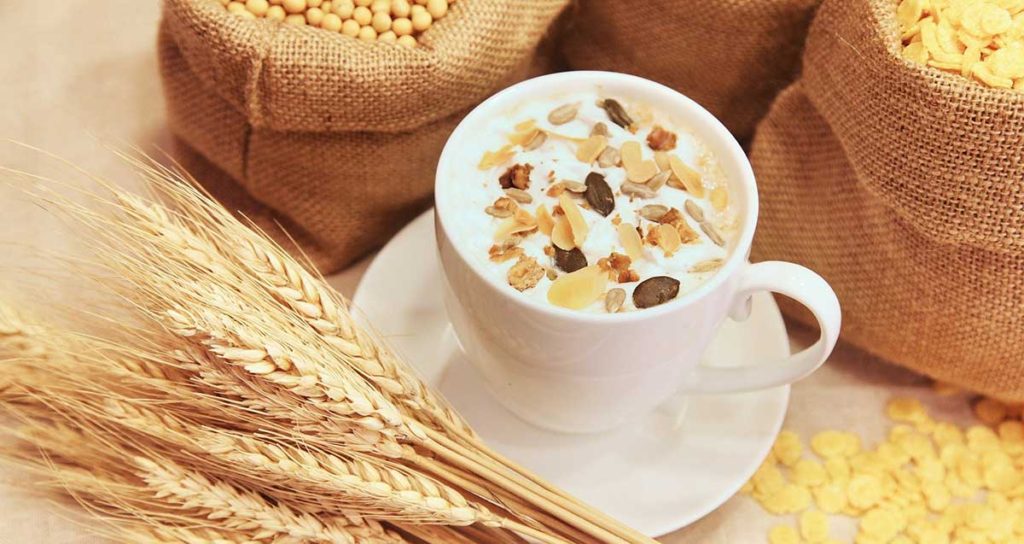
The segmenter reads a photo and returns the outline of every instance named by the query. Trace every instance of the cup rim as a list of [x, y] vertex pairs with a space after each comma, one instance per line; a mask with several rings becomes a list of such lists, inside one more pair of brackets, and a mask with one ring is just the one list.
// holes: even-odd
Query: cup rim
[[[467, 114], [449, 136], [440, 156], [435, 173], [434, 196], [436, 223], [444, 232], [456, 254], [481, 280], [512, 303], [549, 316], [580, 321], [605, 323], [634, 321], [652, 318], [679, 310], [700, 300], [716, 290], [746, 264], [758, 216], [759, 204], [755, 178], [751, 164], [739, 143], [723, 124], [712, 114], [689, 97], [660, 83], [634, 75], [603, 71], [568, 71], [540, 76], [519, 82], [492, 95]], [[481, 268], [481, 264], [465, 255], [450, 234], [442, 188], [447, 181], [442, 174], [450, 170], [449, 163], [467, 136], [471, 136], [470, 129], [493, 112], [521, 100], [521, 95], [556, 90], [560, 84], [569, 81], [578, 83], [582, 79], [585, 83], [597, 85], [612, 83], [640, 88], [663, 96], [675, 104], [674, 111], [687, 111], [691, 116], [690, 128], [698, 137], [717, 141], [719, 145], [716, 155], [720, 163], [728, 162], [734, 165], [739, 174], [738, 185], [744, 193], [746, 205], [735, 246], [718, 272], [696, 288], [668, 302], [654, 307], [625, 312], [610, 313], [588, 312], [559, 307], [522, 296], [497, 284]]]

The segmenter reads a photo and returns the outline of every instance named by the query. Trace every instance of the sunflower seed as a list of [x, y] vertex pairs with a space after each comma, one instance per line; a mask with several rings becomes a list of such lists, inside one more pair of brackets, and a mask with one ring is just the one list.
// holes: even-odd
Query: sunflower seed
[[566, 190], [573, 193], [582, 194], [587, 191], [587, 186], [583, 183], [575, 181], [568, 180], [564, 180], [560, 182], [564, 186]]
[[588, 266], [587, 260], [582, 251], [578, 248], [574, 248], [568, 251], [555, 247], [555, 263], [558, 268], [568, 273], [571, 273]]
[[642, 198], [653, 198], [658, 194], [649, 187], [643, 184], [626, 181], [622, 183], [621, 188], [622, 193], [628, 196]]
[[669, 210], [667, 206], [656, 204], [642, 206], [639, 214], [645, 219], [656, 222], [660, 220]]
[[699, 222], [704, 222], [704, 213], [703, 209], [692, 200], [686, 200], [684, 207], [687, 213], [695, 220]]
[[526, 151], [534, 150], [540, 147], [547, 139], [547, 134], [543, 131], [537, 130], [528, 142], [523, 145], [523, 149]]
[[592, 172], [587, 175], [585, 183], [586, 188], [585, 197], [592, 208], [603, 216], [607, 217], [615, 209], [615, 199], [612, 191], [601, 174], [596, 172]]
[[554, 269], [548, 268], [546, 272], [546, 275], [549, 280], [553, 281], [557, 279], [558, 275], [556, 271]]
[[624, 290], [620, 288], [613, 288], [606, 293], [605, 298], [605, 308], [608, 313], [616, 313], [620, 311], [624, 303], [626, 294]]
[[579, 102], [575, 102], [562, 105], [548, 113], [548, 121], [554, 125], [561, 125], [570, 122], [576, 117], [580, 104]]
[[677, 279], [666, 276], [657, 276], [648, 279], [638, 284], [633, 293], [633, 301], [637, 308], [647, 308], [659, 305], [674, 299], [679, 294], [680, 283]]
[[711, 260], [702, 261], [697, 263], [690, 268], [689, 272], [694, 273], [702, 273], [716, 270], [723, 265], [723, 259], [709, 259]]
[[725, 241], [722, 237], [713, 226], [709, 223], [705, 221], [700, 223], [701, 228], [706, 235], [717, 245], [723, 247], [725, 246]]
[[509, 197], [517, 202], [524, 204], [532, 203], [533, 199], [531, 194], [523, 190], [516, 188], [513, 187], [504, 189], [505, 194]]
[[661, 171], [653, 176], [644, 183], [654, 191], [658, 191], [665, 185], [672, 174], [671, 171]]
[[510, 217], [514, 214], [514, 210], [505, 208], [497, 208], [494, 206], [488, 206], [485, 210], [486, 213], [494, 217], [499, 218], [505, 218]]
[[619, 151], [615, 147], [609, 146], [602, 151], [597, 160], [599, 166], [606, 168], [617, 166], [621, 159]]
[[604, 109], [608, 115], [609, 119], [616, 124], [632, 132], [635, 132], [634, 122], [625, 109], [617, 100], [609, 98], [601, 101], [598, 105]]

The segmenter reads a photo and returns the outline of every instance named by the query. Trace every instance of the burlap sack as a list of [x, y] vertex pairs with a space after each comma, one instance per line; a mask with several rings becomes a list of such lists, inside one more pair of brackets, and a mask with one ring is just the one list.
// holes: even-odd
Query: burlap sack
[[763, 204], [753, 254], [756, 259], [782, 259], [800, 262], [823, 274], [838, 293], [844, 309], [844, 338], [869, 351], [933, 377], [1009, 400], [1024, 400], [1024, 140], [1024, 94], [990, 89], [965, 79], [902, 60], [892, 0], [825, 0], [812, 24], [803, 61], [803, 78], [781, 94], [759, 127], [753, 143], [752, 156]]
[[617, 0], [579, 0], [568, 22], [563, 47], [568, 64], [575, 69], [609, 70], [630, 73], [658, 81], [676, 89], [698, 102], [714, 114], [742, 141], [750, 136], [757, 122], [766, 112], [776, 94], [794, 79], [806, 30], [819, 0], [655, 0], [636, 2]]
[[267, 208], [255, 214], [267, 227], [279, 221], [324, 271], [334, 271], [382, 243], [415, 214], [429, 206], [435, 164], [448, 134], [469, 109], [491, 93], [532, 73], [537, 44], [569, 0], [472, 0], [455, 4], [449, 14], [421, 37], [422, 48], [410, 49], [384, 44], [369, 44], [325, 30], [243, 19], [229, 13], [214, 0], [165, 0], [159, 43], [160, 64], [171, 131], [217, 169], [234, 179], [248, 202]]

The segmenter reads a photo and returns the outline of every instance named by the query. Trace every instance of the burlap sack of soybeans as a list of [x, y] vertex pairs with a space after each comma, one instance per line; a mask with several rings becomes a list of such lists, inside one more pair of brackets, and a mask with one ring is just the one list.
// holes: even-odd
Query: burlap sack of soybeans
[[[420, 37], [421, 46], [413, 49], [381, 43], [366, 43], [326, 30], [242, 18], [228, 12], [215, 0], [165, 0], [158, 47], [170, 130], [211, 165], [236, 183], [217, 193], [244, 192], [240, 199], [264, 207], [255, 220], [275, 233], [274, 222], [280, 223], [323, 270], [336, 270], [381, 244], [417, 213], [429, 207], [436, 161], [448, 134], [467, 111], [491, 93], [532, 74], [537, 45], [569, 0], [470, 0], [454, 3], [449, 13]], [[201, 181], [206, 172], [193, 172]]]
[[[843, 306], [843, 338], [866, 350], [930, 376], [1008, 400], [1024, 401], [1024, 94], [988, 88], [967, 79], [903, 60], [892, 0], [824, 0], [809, 33], [801, 80], [782, 93], [759, 128], [751, 149], [762, 205], [753, 258], [793, 260], [819, 271], [836, 290]], [[790, 315], [807, 317], [787, 304]]]
[[778, 92], [791, 82], [796, 74], [807, 27], [819, 0], [653, 0], [628, 2], [620, 0], [578, 0], [567, 20], [563, 48], [567, 62], [574, 69], [610, 70], [635, 74], [663, 83], [689, 96], [713, 113], [741, 140], [748, 138]]

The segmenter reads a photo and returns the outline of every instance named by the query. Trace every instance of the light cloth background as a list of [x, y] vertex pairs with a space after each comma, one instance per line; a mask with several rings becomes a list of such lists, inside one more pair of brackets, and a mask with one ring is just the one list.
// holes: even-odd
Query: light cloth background
[[[100, 142], [139, 147], [151, 152], [170, 143], [163, 121], [163, 107], [155, 60], [158, 3], [133, 0], [65, 0], [59, 3], [0, 1], [0, 140], [10, 139], [36, 146], [102, 175], [117, 176], [118, 183], [131, 184], [122, 167]], [[786, 426], [807, 438], [826, 427], [857, 431], [869, 444], [882, 437], [889, 426], [883, 415], [884, 402], [893, 395], [912, 394], [925, 400], [937, 417], [969, 422], [967, 403], [963, 397], [939, 399], [931, 393], [926, 380], [881, 362], [842, 345], [823, 369], [794, 387]], [[75, 250], [74, 243], [55, 218], [26, 201], [15, 188], [0, 182], [0, 292], [17, 290], [27, 270], [46, 279], [25, 254], [35, 251], [62, 253]], [[32, 493], [31, 482], [10, 467], [0, 466], [0, 543], [70, 544], [99, 541], [69, 519], [74, 511]], [[764, 542], [767, 529], [778, 523], [794, 523], [794, 519], [769, 517], [748, 497], [737, 497], [693, 526], [663, 538], [666, 543], [742, 544]], [[0, 143], [0, 165], [37, 173], [53, 172], [51, 160], [7, 143]], [[335, 284], [350, 296], [367, 265], [365, 261], [341, 274]], [[852, 522], [835, 522], [833, 536], [852, 541]], [[792, 338], [797, 346], [813, 340], [807, 332], [796, 331]], [[54, 281], [49, 296], [61, 299], [61, 285]], [[685, 493], [687, 482], [679, 482], [680, 493]]]

